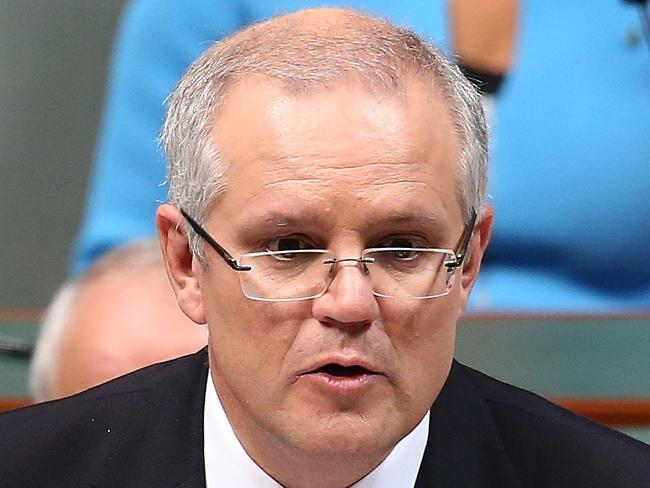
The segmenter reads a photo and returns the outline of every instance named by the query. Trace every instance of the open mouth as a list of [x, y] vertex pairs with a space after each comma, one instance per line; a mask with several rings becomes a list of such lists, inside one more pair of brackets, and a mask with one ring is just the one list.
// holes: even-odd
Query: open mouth
[[383, 373], [370, 369], [363, 363], [354, 364], [350, 362], [345, 365], [333, 361], [322, 365], [299, 375], [298, 377], [330, 394], [342, 397], [350, 398], [350, 395], [355, 398], [372, 388], [382, 384], [381, 380]]
[[371, 375], [376, 373], [361, 366], [356, 365], [350, 366], [344, 366], [334, 363], [329, 363], [311, 372], [314, 373], [322, 373], [334, 377], [355, 377], [363, 375]]

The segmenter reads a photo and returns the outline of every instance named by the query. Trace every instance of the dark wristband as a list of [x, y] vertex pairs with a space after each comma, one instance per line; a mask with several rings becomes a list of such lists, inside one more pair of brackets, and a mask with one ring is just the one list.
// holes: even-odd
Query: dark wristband
[[490, 95], [496, 95], [499, 91], [506, 77], [506, 74], [498, 74], [485, 71], [477, 68], [472, 68], [459, 62], [458, 66], [467, 79], [480, 90], [483, 94]]

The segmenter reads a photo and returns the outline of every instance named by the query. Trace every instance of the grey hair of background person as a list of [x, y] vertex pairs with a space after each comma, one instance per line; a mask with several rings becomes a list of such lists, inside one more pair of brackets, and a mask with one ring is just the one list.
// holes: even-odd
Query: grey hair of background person
[[[217, 147], [211, 141], [210, 132], [231, 81], [246, 75], [255, 74], [265, 75], [281, 82], [284, 88], [299, 94], [308, 93], [345, 78], [361, 81], [374, 90], [395, 91], [402, 89], [409, 74], [413, 73], [432, 83], [432, 90], [442, 94], [449, 106], [453, 122], [461, 142], [458, 182], [460, 199], [467, 223], [473, 210], [478, 212], [485, 198], [487, 183], [487, 129], [480, 94], [441, 50], [407, 29], [400, 28], [388, 22], [351, 11], [345, 11], [344, 18], [333, 36], [323, 29], [305, 29], [292, 15], [269, 20], [245, 29], [215, 44], [192, 64], [170, 97], [168, 110], [161, 134], [161, 143], [166, 153], [168, 164], [169, 200], [172, 204], [185, 210], [200, 222], [204, 222], [207, 210], [215, 198], [225, 190], [225, 167]], [[193, 254], [204, 262], [204, 255], [197, 235], [186, 226]]]
[[71, 323], [73, 309], [80, 291], [89, 283], [109, 273], [117, 273], [139, 269], [162, 263], [162, 256], [157, 238], [150, 238], [135, 241], [114, 249], [100, 258], [82, 275], [76, 279], [65, 282], [55, 294], [46, 311], [40, 325], [40, 330], [30, 367], [29, 380], [30, 391], [35, 401], [44, 401], [52, 398], [51, 388], [57, 371], [58, 363], [58, 351], [66, 326]]

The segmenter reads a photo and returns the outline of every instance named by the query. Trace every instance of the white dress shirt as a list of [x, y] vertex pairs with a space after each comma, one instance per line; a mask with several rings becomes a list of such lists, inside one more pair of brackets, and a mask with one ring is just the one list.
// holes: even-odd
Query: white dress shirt
[[[210, 372], [208, 372], [204, 411], [204, 459], [207, 488], [235, 487], [280, 488], [282, 487], [260, 468], [248, 455], [239, 442], [228, 420], [214, 387]], [[350, 488], [413, 488], [423, 456], [428, 436], [429, 414], [427, 414], [415, 429], [400, 441], [382, 463], [366, 476]]]

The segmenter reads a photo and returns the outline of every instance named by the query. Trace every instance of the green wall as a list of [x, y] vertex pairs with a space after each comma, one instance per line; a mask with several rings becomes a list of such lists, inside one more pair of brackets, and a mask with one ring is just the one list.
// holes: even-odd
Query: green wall
[[107, 65], [113, 34], [123, 0], [0, 0], [0, 230], [0, 307], [43, 307], [65, 276], [70, 243], [78, 228], [103, 97]]

